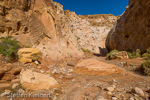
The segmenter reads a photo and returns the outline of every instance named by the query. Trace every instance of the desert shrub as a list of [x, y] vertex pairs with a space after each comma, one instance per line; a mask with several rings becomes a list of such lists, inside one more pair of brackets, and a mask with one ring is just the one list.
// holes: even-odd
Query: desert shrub
[[93, 21], [89, 21], [90, 25], [93, 26], [100, 26], [100, 22]]
[[114, 50], [116, 49], [113, 50], [109, 52], [111, 53], [107, 53], [106, 58], [106, 60], [109, 60], [110, 58], [110, 56], [115, 56], [117, 54], [118, 50]]
[[16, 58], [17, 57], [16, 54], [20, 46], [18, 41], [16, 39], [12, 39], [12, 37], [10, 36], [6, 36], [8, 37], [3, 37], [1, 38], [0, 47], [0, 54], [4, 54], [3, 55], [8, 57], [11, 58]]
[[113, 49], [115, 50], [110, 51], [110, 53], [115, 53], [120, 51]]
[[143, 52], [142, 57], [147, 57], [149, 54], [150, 56], [150, 54], [146, 53], [144, 53]]
[[141, 64], [141, 68], [144, 72], [145, 74], [150, 76], [150, 55], [147, 55], [147, 60], [143, 63]]
[[81, 39], [79, 38], [81, 37], [77, 37], [77, 40]]
[[131, 58], [136, 58], [141, 57], [141, 53], [140, 49], [138, 49], [134, 52], [133, 52], [129, 50], [128, 49], [127, 53], [129, 57], [129, 58], [133, 59]]
[[90, 50], [82, 48], [81, 49], [82, 51], [86, 53], [90, 53]]
[[147, 53], [150, 54], [150, 46], [147, 50]]
[[26, 44], [25, 43], [24, 48], [31, 48], [32, 46], [28, 44]]
[[129, 58], [133, 58], [133, 53], [131, 52], [127, 52], [127, 53], [129, 57]]
[[142, 57], [150, 57], [150, 46], [147, 50], [147, 52], [142, 54]]
[[141, 50], [139, 49], [137, 49], [134, 55], [136, 55], [134, 57], [136, 58], [141, 57]]

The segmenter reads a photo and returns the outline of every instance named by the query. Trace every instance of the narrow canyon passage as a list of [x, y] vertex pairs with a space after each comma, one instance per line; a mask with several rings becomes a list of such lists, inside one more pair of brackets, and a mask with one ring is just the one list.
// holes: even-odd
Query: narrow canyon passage
[[[150, 38], [149, 31], [150, 27], [149, 20], [150, 0], [140, 1], [142, 0], [125, 0], [120, 2], [119, 0], [111, 1], [92, 1], [88, 0], [85, 2], [81, 1], [54, 0], [0, 0], [0, 75], [0, 100], [150, 100], [150, 44], [149, 40]], [[76, 10], [67, 10], [66, 7], [77, 8]], [[57, 2], [62, 2], [64, 6], [59, 3]], [[89, 12], [93, 10], [93, 13]], [[89, 14], [83, 14], [87, 12]]]

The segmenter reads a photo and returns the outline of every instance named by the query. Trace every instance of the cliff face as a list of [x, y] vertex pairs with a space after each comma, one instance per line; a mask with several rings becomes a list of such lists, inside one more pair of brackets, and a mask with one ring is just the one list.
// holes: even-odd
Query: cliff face
[[116, 16], [110, 14], [106, 15], [102, 14], [96, 15], [86, 15], [82, 16], [82, 15], [77, 16], [74, 12], [71, 12], [67, 10], [66, 9], [65, 14], [62, 19], [62, 34], [69, 42], [73, 44], [76, 48], [81, 49], [89, 50], [95, 53], [100, 53], [99, 47], [104, 48], [105, 48], [105, 40], [107, 36], [108, 33], [114, 24], [116, 22], [117, 18]]
[[73, 60], [79, 59], [84, 57], [84, 52], [81, 50], [85, 49], [87, 49], [92, 51], [96, 53], [100, 53], [98, 47], [105, 47], [105, 40], [108, 33], [111, 28], [117, 19], [118, 18], [112, 15], [100, 15], [82, 16], [78, 16], [73, 12], [67, 11], [63, 11], [63, 6], [60, 4], [51, 0], [1, 0], [0, 3], [0, 37], [10, 35], [17, 39], [24, 45], [29, 45], [40, 50], [43, 54], [43, 58], [45, 58], [52, 62], [63, 62], [67, 60], [67, 58], [71, 58]]
[[66, 39], [62, 37], [61, 32], [61, 28], [60, 19], [64, 14], [62, 7], [64, 7], [63, 6], [57, 3], [55, 3], [51, 0], [1, 0], [0, 3], [0, 23], [1, 21], [0, 30], [0, 35], [1, 37], [9, 35], [13, 36], [13, 37], [18, 39], [23, 45], [29, 45], [40, 50], [43, 54], [43, 57], [50, 60], [52, 62], [61, 62], [65, 61], [65, 58], [79, 59], [84, 57], [84, 53], [75, 48], [70, 44], [68, 43]]
[[150, 48], [150, 41], [149, 43], [150, 37], [150, 13], [149, 15], [150, 7], [150, 0], [130, 0], [129, 3], [129, 4], [126, 8], [126, 10], [119, 20], [118, 19], [117, 23], [112, 29], [109, 33], [106, 40], [106, 46], [108, 49], [109, 50], [117, 49], [120, 50], [131, 50], [142, 49], [140, 50], [145, 51], [149, 46]]

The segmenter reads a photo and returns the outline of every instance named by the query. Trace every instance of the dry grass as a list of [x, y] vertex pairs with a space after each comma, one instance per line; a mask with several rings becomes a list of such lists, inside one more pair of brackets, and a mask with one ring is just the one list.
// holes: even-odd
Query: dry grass
[[94, 15], [78, 15], [80, 18], [85, 19], [96, 19], [106, 17], [115, 16], [111, 14], [96, 14]]
[[96, 27], [102, 26], [106, 26], [110, 27], [115, 23], [113, 22], [107, 21], [101, 22], [97, 22], [94, 20], [89, 20], [90, 25], [93, 26], [98, 26]]
[[[88, 19], [89, 22], [91, 26], [96, 26], [97, 27], [102, 26], [106, 26], [110, 27], [116, 22], [110, 22], [108, 18], [115, 15], [110, 14], [97, 14], [95, 15], [77, 15], [81, 18], [84, 19]], [[96, 22], [95, 19], [99, 19], [102, 18], [106, 21], [100, 22]]]

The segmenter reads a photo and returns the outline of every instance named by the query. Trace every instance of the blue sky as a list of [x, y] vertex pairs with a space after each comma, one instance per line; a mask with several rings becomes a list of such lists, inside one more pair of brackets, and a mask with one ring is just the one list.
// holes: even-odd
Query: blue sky
[[66, 10], [68, 10], [76, 12], [77, 15], [82, 15], [97, 14], [109, 14], [120, 15], [125, 11], [125, 7], [128, 5], [128, 1], [130, 0], [52, 0], [59, 3], [63, 5], [63, 9]]

